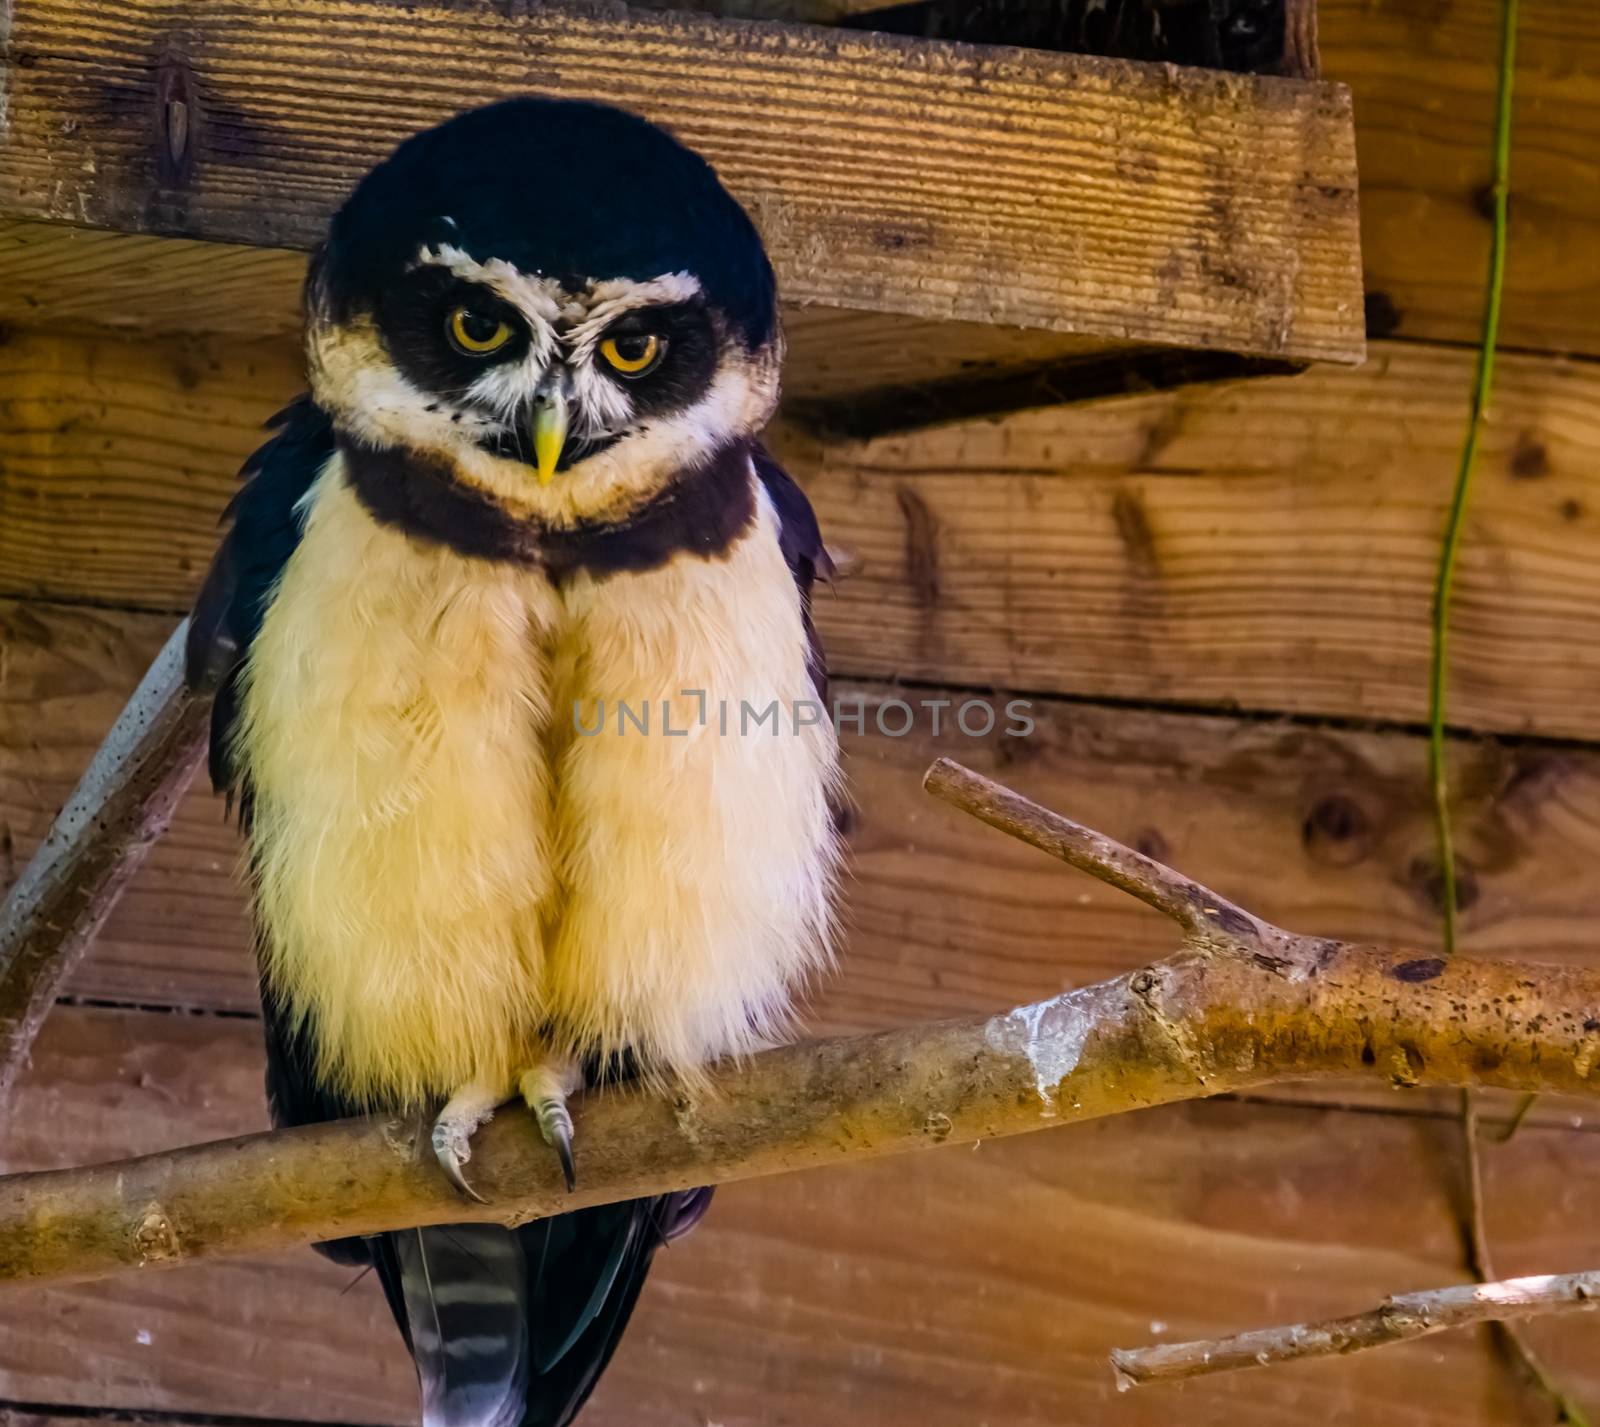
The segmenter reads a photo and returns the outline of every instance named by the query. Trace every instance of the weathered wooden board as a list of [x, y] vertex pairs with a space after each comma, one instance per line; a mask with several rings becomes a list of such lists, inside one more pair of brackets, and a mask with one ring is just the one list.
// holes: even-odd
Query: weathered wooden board
[[[700, 1232], [661, 1258], [636, 1320], [586, 1423], [766, 1427], [797, 1423], [1144, 1427], [1172, 1423], [1253, 1427], [1310, 1419], [1342, 1427], [1379, 1422], [1480, 1427], [1516, 1420], [1527, 1404], [1471, 1334], [1355, 1358], [1119, 1396], [1102, 1358], [1108, 1347], [1356, 1309], [1392, 1291], [1456, 1280], [1449, 1127], [1408, 1117], [1212, 1104], [1149, 1113], [1015, 1141], [727, 1188]], [[0, 1394], [13, 1401], [371, 1423], [414, 1421], [410, 1371], [370, 1278], [341, 1293], [351, 1277], [300, 1253], [269, 1262], [176, 1271], [69, 1288], [0, 1292]], [[48, 1025], [0, 1150], [5, 1169], [77, 1163], [258, 1125], [256, 1028], [219, 1018], [64, 1010]], [[1600, 1248], [1587, 1204], [1600, 1161], [1600, 1136], [1534, 1130], [1488, 1160], [1493, 1227], [1505, 1270], [1526, 1272], [1591, 1263]], [[1536, 1340], [1584, 1404], [1600, 1402], [1592, 1322], [1535, 1325]]]
[[[255, 348], [275, 338], [281, 341], [286, 369], [298, 360], [287, 355], [297, 346], [306, 255], [298, 251], [177, 239], [20, 220], [0, 221], [0, 323], [51, 332], [152, 339], [223, 338]], [[783, 315], [789, 348], [784, 380], [786, 398], [814, 404], [894, 387], [1038, 368], [1067, 358], [1114, 357], [1106, 339], [1061, 332], [922, 318], [878, 312], [788, 304]], [[1226, 353], [1195, 353], [1193, 359], [1222, 359]]]
[[[829, 538], [851, 548], [857, 573], [820, 607], [830, 649], [846, 669], [1087, 695], [1417, 721], [1425, 715], [1431, 593], [1443, 517], [1454, 477], [1472, 360], [1468, 353], [1406, 344], [1382, 346], [1362, 372], [1298, 377], [1144, 398], [1097, 408], [1044, 412], [854, 447], [778, 446], [821, 510]], [[1460, 561], [1452, 654], [1451, 718], [1465, 727], [1594, 737], [1600, 646], [1593, 639], [1600, 370], [1589, 364], [1511, 357], [1503, 363]]]
[[[858, 446], [777, 445], [820, 509], [828, 537], [851, 551], [854, 574], [819, 608], [833, 657], [847, 670], [1085, 695], [1413, 721], [1425, 716], [1431, 594], [1443, 517], [1454, 477], [1473, 358], [1466, 351], [1385, 343], [1363, 371], [1237, 384], [980, 423]], [[1600, 371], [1593, 364], [1513, 357], [1503, 361], [1460, 562], [1452, 646], [1451, 719], [1466, 727], [1584, 737], [1595, 735], [1600, 648], [1590, 636], [1598, 592], [1593, 584]]]
[[[818, 447], [790, 434], [779, 446], [816, 500], [828, 539], [851, 555], [855, 572], [818, 603], [834, 665], [849, 673], [1132, 699], [1408, 721], [1424, 715], [1431, 579], [1472, 377], [1470, 353], [1414, 344], [1383, 344], [1365, 369], [1166, 393], [857, 445]], [[134, 344], [17, 334], [0, 347], [0, 592], [170, 610], [185, 608], [216, 544], [216, 521], [261, 420], [299, 387], [298, 359], [290, 346], [236, 342]], [[1600, 367], [1516, 356], [1504, 359], [1460, 568], [1451, 715], [1461, 726], [1586, 738], [1600, 732], [1600, 642], [1592, 637], [1600, 591]]]
[[[1290, 724], [1129, 711], [1086, 704], [1036, 705], [1030, 738], [965, 738], [954, 727], [955, 708], [943, 709], [941, 736], [929, 736], [933, 710], [918, 709], [917, 733], [903, 738], [846, 729], [850, 776], [859, 807], [854, 876], [846, 890], [850, 931], [840, 978], [817, 1005], [817, 1026], [860, 1030], [1018, 1003], [1141, 964], [1173, 947], [1173, 932], [1156, 914], [939, 804], [920, 792], [919, 777], [935, 753], [948, 753], [1001, 776], [1032, 796], [1161, 856], [1263, 914], [1304, 931], [1434, 945], [1438, 914], [1420, 740], [1408, 735], [1309, 729]], [[1483, 743], [1464, 746], [1458, 757], [1466, 941], [1469, 948], [1548, 961], [1591, 958], [1599, 889], [1590, 873], [1600, 854], [1600, 753]], [[168, 619], [91, 609], [0, 603], [0, 815], [11, 869], [26, 856], [168, 626]], [[123, 1001], [250, 1010], [256, 1004], [235, 869], [238, 845], [216, 798], [196, 789], [129, 892], [74, 985], [79, 994]]]
[[306, 253], [293, 250], [152, 236], [26, 220], [0, 219], [0, 319], [9, 325], [39, 328], [54, 333], [78, 330], [134, 336], [224, 336], [254, 340], [296, 335], [301, 328], [301, 294], [307, 262]]
[[[355, 1275], [306, 1253], [274, 1260], [223, 1264], [105, 1284], [0, 1293], [0, 1396], [14, 1402], [234, 1412], [349, 1423], [403, 1421], [416, 1383], [405, 1355], [384, 1352], [393, 1324], [373, 1283], [342, 1293]], [[0, 1162], [5, 1172], [101, 1160], [265, 1128], [258, 1024], [215, 1016], [58, 1010], [47, 1023], [0, 1130]]]
[[466, 105], [525, 91], [614, 101], [667, 124], [711, 158], [760, 223], [790, 301], [1306, 358], [1359, 360], [1362, 340], [1353, 132], [1347, 94], [1335, 86], [659, 12], [321, 0], [288, 8], [267, 0], [196, 6], [185, 0], [135, 0], [87, 9], [71, 0], [14, 0], [9, 49], [7, 142], [0, 152], [0, 214], [98, 227], [287, 247], [310, 246], [354, 178], [400, 139]]
[[[1373, 334], [1476, 341], [1489, 231], [1486, 204], [1500, 0], [1460, 0], [1448, 6], [1374, 5], [1367, 0], [1320, 0], [1319, 21], [1325, 74], [1351, 87], [1358, 117], [1356, 140], [1362, 191], [1362, 246], [1367, 288], [1374, 294]], [[1512, 226], [1502, 340], [1515, 347], [1594, 353], [1600, 350], [1600, 278], [1591, 259], [1593, 225], [1600, 220], [1600, 38], [1586, 9], [1564, 0], [1525, 0], [1520, 7]], [[250, 314], [261, 305], [246, 283], [231, 281], [253, 263], [272, 271], [274, 255], [252, 260], [237, 252], [198, 264], [174, 252], [166, 315], [150, 312], [144, 320], [214, 331], [235, 310]], [[58, 322], [51, 298], [74, 317], [98, 323], [122, 321], [123, 291], [115, 311], [96, 297], [96, 275], [69, 252], [22, 264], [0, 236], [0, 271], [20, 276], [16, 298], [0, 284], [0, 318], [26, 321], [31, 283], [43, 281], [36, 311]], [[280, 292], [293, 292], [299, 263], [277, 260]], [[808, 12], [802, 0], [788, 15], [821, 21], [835, 18], [827, 7]], [[51, 282], [76, 268], [81, 281], [74, 286]], [[277, 296], [276, 311], [293, 310]]]
[[[1356, 137], [1362, 191], [1362, 243], [1367, 288], [1375, 294], [1373, 334], [1474, 341], [1477, 335], [1489, 225], [1483, 197], [1487, 185], [1498, 26], [1499, 0], [1462, 0], [1446, 8], [1371, 4], [1366, 0], [1321, 0], [1320, 37], [1326, 74], [1351, 86], [1359, 116]], [[1502, 338], [1511, 346], [1592, 353], [1600, 351], [1600, 280], [1590, 259], [1590, 234], [1600, 211], [1600, 38], [1584, 10], [1561, 0], [1525, 0], [1520, 12], [1512, 228]], [[0, 320], [78, 321], [101, 324], [138, 322], [149, 330], [238, 331], [244, 321], [290, 322], [301, 262], [297, 256], [220, 247], [206, 258], [146, 238], [142, 255], [127, 249], [118, 261], [143, 269], [151, 300], [118, 285], [117, 265], [103, 274], [85, 251], [86, 242], [117, 236], [26, 224], [0, 226], [0, 271], [18, 280], [0, 286]], [[21, 253], [16, 232], [26, 230], [29, 253]]]
[[[1348, 83], [1354, 95], [1362, 202], [1362, 236], [1367, 288], [1375, 294], [1373, 336], [1401, 335], [1477, 342], [1490, 230], [1488, 201], [1501, 0], [1453, 0], [1449, 3], [1374, 3], [1370, 0], [1318, 0], [1319, 33], [1324, 75]], [[1600, 265], [1594, 260], [1594, 232], [1600, 217], [1600, 32], [1592, 6], [1563, 0], [1526, 0], [1519, 6], [1508, 259], [1501, 339], [1506, 346], [1600, 353]]]

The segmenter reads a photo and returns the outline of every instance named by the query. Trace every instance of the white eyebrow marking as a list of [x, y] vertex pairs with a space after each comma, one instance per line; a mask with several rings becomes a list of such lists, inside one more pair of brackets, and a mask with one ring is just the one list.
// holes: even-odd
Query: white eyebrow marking
[[546, 366], [554, 355], [557, 342], [555, 323], [572, 314], [562, 286], [556, 279], [539, 275], [527, 275], [503, 259], [495, 258], [480, 262], [453, 244], [423, 245], [409, 270], [427, 266], [441, 267], [463, 279], [486, 287], [518, 310], [527, 321], [532, 339], [532, 352], [541, 367]]
[[687, 301], [703, 293], [700, 282], [687, 272], [677, 272], [642, 281], [615, 279], [592, 283], [579, 300], [587, 310], [562, 336], [579, 411], [597, 431], [621, 429], [633, 415], [633, 399], [620, 385], [598, 370], [593, 359], [594, 349], [609, 326], [622, 314], [643, 308]]
[[464, 279], [485, 285], [522, 310], [552, 322], [562, 315], [564, 290], [555, 278], [524, 273], [503, 259], [493, 258], [481, 262], [453, 244], [423, 245], [412, 265], [412, 270], [424, 266], [439, 266]]
[[639, 308], [685, 302], [701, 295], [703, 290], [699, 281], [687, 272], [677, 272], [638, 282], [627, 279], [612, 279], [592, 284], [582, 299], [587, 309], [585, 315], [567, 330], [565, 340], [575, 362], [585, 359], [606, 326], [625, 313]]

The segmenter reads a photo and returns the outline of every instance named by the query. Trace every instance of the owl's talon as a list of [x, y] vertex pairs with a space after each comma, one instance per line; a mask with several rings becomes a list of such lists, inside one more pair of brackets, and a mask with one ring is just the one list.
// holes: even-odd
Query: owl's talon
[[574, 1130], [567, 1098], [584, 1084], [581, 1070], [574, 1060], [557, 1058], [528, 1070], [520, 1078], [519, 1086], [524, 1101], [535, 1116], [542, 1138], [557, 1151], [568, 1193], [577, 1187], [573, 1146]]
[[496, 1097], [478, 1087], [469, 1087], [453, 1096], [434, 1122], [430, 1137], [432, 1149], [442, 1171], [454, 1188], [465, 1197], [481, 1204], [489, 1203], [465, 1178], [462, 1167], [471, 1157], [470, 1139], [474, 1131], [492, 1115]]
[[564, 1096], [540, 1098], [533, 1108], [542, 1137], [556, 1150], [561, 1165], [568, 1193], [576, 1189], [575, 1164], [573, 1150], [573, 1123]]
[[459, 1152], [450, 1145], [441, 1143], [439, 1126], [435, 1126], [433, 1137], [433, 1148], [441, 1169], [454, 1188], [464, 1196], [482, 1204], [488, 1204], [487, 1200], [472, 1187], [463, 1174], [460, 1164], [471, 1155], [466, 1152]]

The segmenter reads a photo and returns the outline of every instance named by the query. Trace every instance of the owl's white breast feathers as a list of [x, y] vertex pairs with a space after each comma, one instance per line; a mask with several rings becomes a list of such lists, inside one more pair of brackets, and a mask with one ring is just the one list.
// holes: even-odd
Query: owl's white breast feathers
[[[799, 596], [777, 544], [777, 516], [761, 490], [753, 524], [721, 558], [682, 555], [656, 570], [551, 585], [540, 572], [463, 557], [375, 523], [348, 487], [337, 456], [309, 492], [305, 529], [250, 652], [237, 748], [255, 794], [252, 851], [265, 972], [283, 1002], [314, 1019], [324, 1080], [375, 1105], [421, 1101], [474, 1081], [505, 1085], [544, 1052], [635, 1050], [651, 1071], [688, 1073], [713, 1056], [753, 1049], [782, 1033], [799, 983], [826, 959], [837, 852], [829, 806], [838, 755], [830, 722], [719, 728], [716, 702], [789, 710], [811, 699]], [[618, 720], [621, 704], [650, 711], [650, 733]]]

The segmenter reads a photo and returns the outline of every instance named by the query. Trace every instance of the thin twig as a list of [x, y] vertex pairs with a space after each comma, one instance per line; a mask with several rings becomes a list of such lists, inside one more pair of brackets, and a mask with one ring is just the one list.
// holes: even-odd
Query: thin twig
[[1253, 1331], [1227, 1337], [1114, 1351], [1110, 1355], [1120, 1389], [1302, 1359], [1338, 1355], [1405, 1342], [1437, 1332], [1485, 1323], [1594, 1310], [1600, 1306], [1600, 1270], [1578, 1273], [1536, 1276], [1395, 1295], [1373, 1310], [1338, 1318]]
[[167, 642], [123, 710], [45, 838], [0, 907], [0, 1104], [4, 1100], [60, 988], [154, 842], [161, 836], [198, 763], [204, 744], [205, 705], [183, 686], [183, 648], [188, 625], [186, 620]]
[[1476, 1099], [1469, 1088], [1461, 1093], [1459, 1112], [1466, 1151], [1465, 1161], [1466, 1181], [1466, 1209], [1462, 1223], [1463, 1254], [1467, 1270], [1480, 1282], [1487, 1282], [1494, 1278], [1486, 1224], [1481, 1156], [1478, 1152], [1479, 1138], [1479, 1121]]
[[1218, 931], [1259, 933], [1266, 924], [1206, 888], [1141, 853], [1050, 810], [946, 757], [932, 764], [924, 778], [925, 790], [1001, 831], [1123, 891], [1170, 917], [1193, 936], [1206, 936]]
[[[1461, 1121], [1467, 1180], [1467, 1206], [1463, 1225], [1464, 1251], [1467, 1267], [1481, 1285], [1493, 1282], [1496, 1277], [1487, 1229], [1481, 1155], [1481, 1127], [1475, 1094], [1469, 1087], [1461, 1095]], [[1588, 1427], [1588, 1417], [1552, 1375], [1518, 1326], [1499, 1319], [1491, 1321], [1493, 1329], [1510, 1358], [1519, 1363], [1534, 1384], [1551, 1400], [1557, 1410], [1557, 1421], [1575, 1427]]]
[[1413, 1085], [1484, 1084], [1600, 1096], [1600, 1035], [1581, 1008], [1600, 1005], [1600, 969], [1441, 957], [1293, 935], [1244, 913], [1214, 918], [1205, 909], [1229, 906], [1207, 889], [951, 764], [934, 771], [943, 796], [989, 820], [1013, 820], [1069, 850], [1075, 864], [1176, 915], [1200, 906], [1186, 949], [1132, 973], [995, 1016], [783, 1048], [709, 1071], [709, 1088], [688, 1098], [637, 1087], [600, 1092], [578, 1110], [578, 1192], [566, 1192], [558, 1165], [525, 1113], [504, 1114], [475, 1137], [472, 1175], [486, 1205], [456, 1196], [410, 1126], [376, 1120], [352, 1120], [201, 1146], [115, 1164], [0, 1178], [0, 1280], [79, 1278], [431, 1223], [474, 1221], [510, 1223], [613, 1200], [939, 1145], [962, 1144], [1292, 1079], [1339, 1076]]

